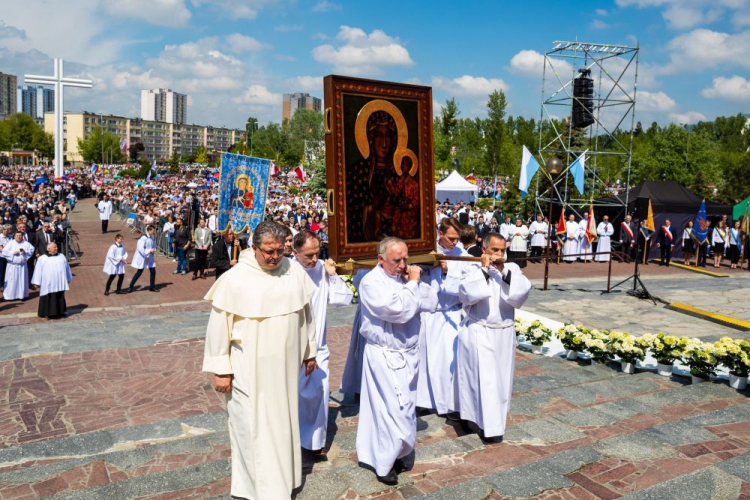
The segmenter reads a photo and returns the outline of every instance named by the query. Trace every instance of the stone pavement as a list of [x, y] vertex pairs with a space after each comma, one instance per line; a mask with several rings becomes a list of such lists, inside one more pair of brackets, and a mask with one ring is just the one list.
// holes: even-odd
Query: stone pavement
[[[625, 376], [613, 366], [594, 365], [532, 355], [518, 350], [513, 406], [504, 443], [486, 446], [473, 434], [466, 435], [434, 414], [418, 419], [418, 450], [409, 461], [414, 465], [393, 489], [376, 482], [371, 472], [357, 467], [355, 445], [358, 408], [350, 397], [332, 393], [328, 461], [313, 464], [297, 499], [418, 498], [471, 499], [540, 498], [750, 498], [750, 392], [737, 392], [718, 382], [691, 386], [682, 378], [665, 379], [647, 371]], [[229, 451], [224, 402], [212, 389], [210, 376], [200, 373], [207, 310], [191, 310], [126, 318], [81, 319], [75, 322], [5, 327], [0, 332], [0, 499], [52, 498], [59, 499], [140, 499], [229, 498]], [[352, 312], [352, 307], [332, 313], [330, 333], [332, 388], [339, 384], [351, 329], [343, 323]]]

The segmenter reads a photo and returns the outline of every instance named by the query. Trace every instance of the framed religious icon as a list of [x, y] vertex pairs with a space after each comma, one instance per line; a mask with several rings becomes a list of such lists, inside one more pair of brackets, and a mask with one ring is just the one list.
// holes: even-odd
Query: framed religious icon
[[434, 181], [432, 122], [432, 92], [430, 87], [369, 80], [331, 75], [324, 78], [326, 168], [327, 174], [329, 225], [329, 255], [336, 260], [352, 258], [356, 260], [371, 259], [377, 257], [377, 243], [385, 236], [399, 236], [407, 242], [411, 256], [429, 253], [435, 249], [436, 233], [434, 203], [435, 190]]

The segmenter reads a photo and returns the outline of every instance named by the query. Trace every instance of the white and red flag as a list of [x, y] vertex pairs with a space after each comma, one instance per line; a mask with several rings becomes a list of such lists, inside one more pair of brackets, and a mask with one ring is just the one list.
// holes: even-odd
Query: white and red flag
[[296, 166], [295, 172], [297, 176], [300, 180], [301, 182], [305, 182], [306, 178], [306, 174], [305, 172], [302, 164], [300, 164], [297, 168]]
[[278, 166], [275, 162], [272, 161], [271, 164], [270, 171], [270, 175], [275, 177], [276, 176], [279, 174], [280, 170]]

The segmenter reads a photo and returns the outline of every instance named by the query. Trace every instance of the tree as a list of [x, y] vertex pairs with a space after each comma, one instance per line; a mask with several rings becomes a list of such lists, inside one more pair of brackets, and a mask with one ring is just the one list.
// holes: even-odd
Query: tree
[[171, 174], [180, 174], [179, 159], [176, 152], [173, 152], [173, 153], [169, 161], [169, 168], [168, 172]]
[[288, 124], [289, 144], [289, 154], [291, 160], [297, 157], [297, 161], [290, 161], [291, 164], [296, 164], [300, 161], [310, 162], [321, 154], [321, 151], [324, 147], [324, 137], [325, 133], [323, 115], [319, 112], [309, 109], [297, 109]]
[[246, 123], [246, 138], [247, 150], [248, 154], [253, 151], [254, 143], [253, 145], [254, 137], [254, 133], [258, 127], [258, 119], [254, 117], [250, 116]]
[[108, 132], [103, 132], [101, 127], [95, 126], [88, 139], [78, 138], [78, 151], [86, 163], [105, 163], [110, 161], [116, 163], [121, 162], [122, 152], [120, 149], [118, 137]]
[[322, 196], [326, 194], [327, 185], [326, 180], [326, 171], [325, 158], [319, 157], [310, 162], [310, 168], [313, 173], [313, 177], [309, 184], [310, 191], [314, 194]]
[[504, 119], [507, 103], [504, 93], [499, 90], [495, 90], [490, 96], [487, 104], [488, 116], [484, 121], [485, 152], [484, 152], [486, 171], [494, 175], [498, 173], [508, 175], [512, 172], [506, 172], [501, 163], [501, 156], [503, 144], [506, 134], [506, 125]]
[[201, 164], [208, 164], [208, 153], [206, 147], [202, 145], [196, 147], [194, 152], [195, 162]]
[[132, 144], [128, 147], [128, 151], [131, 161], [137, 162], [139, 153], [145, 150], [145, 147], [141, 141]]
[[442, 133], [448, 138], [452, 138], [457, 124], [457, 120], [460, 113], [459, 107], [454, 98], [452, 98], [447, 100], [445, 106], [442, 107], [441, 112]]
[[28, 151], [37, 151], [38, 155], [46, 158], [50, 158], [54, 157], [54, 137], [46, 132], [40, 127], [36, 123], [29, 115], [18, 113], [9, 116], [0, 122], [0, 150], [10, 150], [14, 148], [18, 148]]

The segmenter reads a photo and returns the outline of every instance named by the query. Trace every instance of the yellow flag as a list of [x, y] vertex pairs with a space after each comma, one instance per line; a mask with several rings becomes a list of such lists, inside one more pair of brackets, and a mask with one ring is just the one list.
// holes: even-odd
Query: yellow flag
[[745, 240], [750, 232], [750, 224], [749, 220], [750, 210], [750, 202], [746, 203], [746, 207], [741, 227], [742, 240]]
[[643, 228], [651, 232], [647, 235], [650, 236], [655, 230], [655, 225], [653, 217], [653, 212], [650, 197], [649, 202], [648, 211], [646, 219], [643, 223]]

